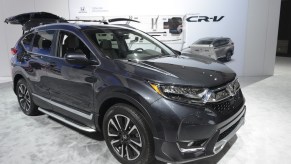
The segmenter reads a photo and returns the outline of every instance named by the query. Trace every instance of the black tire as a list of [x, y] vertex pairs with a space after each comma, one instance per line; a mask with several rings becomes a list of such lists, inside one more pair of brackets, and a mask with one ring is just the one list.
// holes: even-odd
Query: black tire
[[[142, 115], [133, 107], [129, 105], [125, 104], [116, 104], [109, 108], [104, 117], [103, 122], [103, 134], [107, 145], [109, 149], [114, 156], [120, 163], [125, 164], [150, 164], [155, 163], [154, 152], [154, 146], [153, 137], [151, 132]], [[123, 146], [123, 151], [121, 150]]]
[[230, 61], [232, 56], [232, 52], [230, 51], [229, 50], [226, 54], [225, 58], [224, 58], [226, 62], [229, 62]]
[[20, 107], [24, 114], [28, 115], [29, 116], [34, 116], [42, 114], [38, 111], [38, 107], [33, 101], [30, 88], [29, 87], [24, 79], [20, 79], [17, 83], [16, 88], [16, 92], [18, 100]]

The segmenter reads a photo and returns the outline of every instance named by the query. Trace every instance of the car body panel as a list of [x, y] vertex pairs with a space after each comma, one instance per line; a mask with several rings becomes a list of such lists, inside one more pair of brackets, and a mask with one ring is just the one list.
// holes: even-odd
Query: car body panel
[[[230, 38], [204, 38], [197, 41], [190, 46], [191, 52], [192, 54], [196, 55], [200, 55], [209, 57], [216, 60], [218, 59], [225, 58], [228, 52], [230, 52], [232, 56], [233, 55], [234, 49], [234, 45]], [[202, 41], [206, 41], [202, 44], [200, 42]], [[210, 43], [206, 44], [207, 40]], [[222, 43], [220, 45], [220, 42], [224, 42]]]
[[[185, 55], [169, 56], [165, 56], [139, 61], [112, 59], [107, 58], [99, 48], [94, 45], [84, 33], [84, 30], [103, 28], [126, 28], [126, 27], [106, 25], [106, 26], [79, 25], [66, 23], [57, 23], [34, 28], [29, 32], [36, 32], [48, 30], [56, 30], [56, 34], [54, 37], [53, 46], [50, 55], [33, 54], [32, 52], [25, 50], [19, 40], [16, 47], [19, 51], [11, 59], [13, 77], [21, 76], [25, 78], [32, 89], [33, 99], [37, 105], [45, 109], [61, 115], [80, 124], [90, 127], [98, 131], [102, 131], [102, 122], [104, 114], [108, 108], [107, 102], [115, 101], [112, 103], [126, 103], [135, 107], [142, 115], [149, 127], [153, 135], [156, 149], [155, 154], [158, 159], [169, 162], [182, 162], [208, 156], [213, 154], [213, 149], [220, 135], [235, 124], [239, 120], [243, 120], [245, 111], [243, 107], [244, 105], [244, 98], [240, 91], [221, 102], [222, 104], [200, 103], [183, 103], [169, 99], [159, 94], [151, 87], [150, 83], [158, 83], [185, 86], [190, 86], [198, 88], [216, 89], [226, 86], [236, 78], [236, 74], [226, 66], [219, 62], [199, 56], [190, 57]], [[68, 63], [65, 59], [56, 56], [57, 45], [55, 41], [60, 30], [70, 32], [75, 35], [84, 42], [94, 56], [97, 64], [93, 65], [76, 65]], [[188, 154], [181, 153], [179, 145], [183, 141], [206, 139], [207, 144], [202, 151], [196, 153]], [[222, 106], [225, 102], [230, 105], [228, 111], [233, 111], [226, 116], [220, 113], [214, 106], [218, 105]], [[239, 98], [239, 104], [237, 98], [237, 94], [241, 94]], [[186, 134], [185, 131], [193, 131]], [[13, 82], [16, 83], [16, 77]]]

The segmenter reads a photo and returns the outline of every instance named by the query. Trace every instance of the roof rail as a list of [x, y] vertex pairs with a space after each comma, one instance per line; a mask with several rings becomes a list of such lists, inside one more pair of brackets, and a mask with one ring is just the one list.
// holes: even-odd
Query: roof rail
[[126, 18], [115, 18], [111, 19], [106, 20], [108, 21], [104, 20], [90, 20], [82, 19], [78, 19], [72, 20], [74, 19], [66, 20], [66, 21], [70, 22], [74, 21], [81, 22], [97, 22], [105, 24], [108, 24], [112, 22], [117, 22], [122, 21], [133, 22], [140, 23], [139, 21]]

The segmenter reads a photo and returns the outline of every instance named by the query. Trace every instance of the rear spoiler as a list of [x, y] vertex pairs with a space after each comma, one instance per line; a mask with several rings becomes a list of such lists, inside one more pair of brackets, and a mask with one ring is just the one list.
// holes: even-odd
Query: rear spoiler
[[6, 18], [4, 22], [8, 24], [13, 24], [22, 25], [22, 27], [23, 33], [24, 33], [35, 27], [42, 25], [54, 23], [69, 23], [70, 21], [74, 21], [93, 22], [99, 22], [105, 24], [107, 24], [113, 22], [124, 21], [131, 22], [135, 22], [139, 23], [140, 22], [135, 20], [124, 18], [116, 18], [107, 20], [67, 20], [54, 14], [46, 12], [32, 12], [28, 13], [25, 13], [10, 17]]

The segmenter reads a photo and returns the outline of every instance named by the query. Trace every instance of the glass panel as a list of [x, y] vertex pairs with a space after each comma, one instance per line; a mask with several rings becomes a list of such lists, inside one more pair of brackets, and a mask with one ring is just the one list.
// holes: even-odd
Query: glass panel
[[35, 36], [33, 43], [32, 52], [39, 54], [48, 55], [52, 54], [51, 53], [52, 45], [53, 38], [55, 31], [39, 31]]
[[82, 53], [86, 55], [88, 59], [95, 59], [94, 55], [91, 52], [85, 44], [75, 35], [71, 33], [67, 32], [61, 31], [59, 36], [58, 51], [58, 57], [60, 57], [64, 58], [64, 56], [68, 53]]
[[30, 51], [31, 49], [31, 43], [33, 39], [34, 34], [29, 34], [23, 38], [22, 43], [23, 46], [25, 50]]
[[106, 28], [108, 29], [88, 30], [85, 31], [86, 35], [90, 38], [97, 48], [98, 48], [102, 51], [104, 55], [111, 59], [138, 60], [146, 60], [152, 58], [163, 56], [171, 55], [175, 55], [170, 49], [161, 43], [149, 36], [142, 33], [138, 31], [128, 29], [116, 28]]

